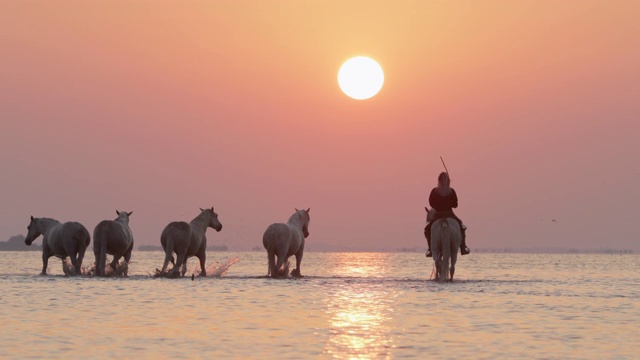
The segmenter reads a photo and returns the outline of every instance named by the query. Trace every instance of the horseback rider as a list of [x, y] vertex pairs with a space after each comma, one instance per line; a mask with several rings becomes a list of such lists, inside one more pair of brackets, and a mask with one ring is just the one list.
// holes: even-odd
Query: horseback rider
[[435, 220], [447, 217], [455, 219], [459, 223], [461, 231], [462, 239], [460, 246], [461, 254], [466, 255], [470, 253], [470, 249], [466, 245], [465, 236], [466, 228], [462, 222], [454, 213], [452, 209], [458, 207], [458, 200], [457, 195], [454, 189], [450, 187], [450, 179], [447, 172], [441, 172], [438, 177], [438, 183], [437, 187], [433, 188], [429, 197], [429, 203], [436, 211], [434, 218], [428, 223], [424, 230], [424, 233], [428, 243], [428, 251], [426, 254], [427, 257], [432, 257], [431, 244], [431, 226]]

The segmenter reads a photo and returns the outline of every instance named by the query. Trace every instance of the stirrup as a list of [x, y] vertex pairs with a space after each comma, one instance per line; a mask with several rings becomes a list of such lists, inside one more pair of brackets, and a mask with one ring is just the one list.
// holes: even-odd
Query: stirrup
[[431, 250], [428, 250], [425, 254], [426, 257], [432, 257], [432, 253]]
[[460, 249], [461, 251], [461, 255], [466, 255], [470, 253], [470, 249], [469, 248], [465, 246], [465, 247]]

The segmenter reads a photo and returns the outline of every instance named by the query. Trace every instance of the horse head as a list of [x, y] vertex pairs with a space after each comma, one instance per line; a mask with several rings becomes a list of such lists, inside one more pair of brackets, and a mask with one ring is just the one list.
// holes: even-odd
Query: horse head
[[116, 210], [118, 217], [116, 220], [120, 219], [126, 224], [130, 223], [129, 222], [129, 218], [132, 214], [133, 212], [120, 211]]
[[302, 231], [305, 238], [309, 236], [308, 226], [310, 221], [310, 216], [309, 214], [310, 208], [309, 208], [305, 210], [298, 210], [296, 207], [296, 212], [298, 216], [302, 222]]
[[428, 223], [432, 221], [435, 217], [436, 214], [436, 210], [434, 208], [430, 209], [429, 208], [425, 206], [425, 209], [427, 213], [426, 218], [426, 222]]
[[201, 211], [204, 212], [210, 213], [210, 220], [207, 226], [212, 228], [216, 230], [218, 232], [220, 232], [222, 228], [222, 224], [220, 222], [218, 218], [218, 214], [216, 213], [215, 212], [213, 206], [209, 209], [204, 209], [200, 208]]
[[27, 228], [28, 228], [28, 233], [25, 239], [25, 244], [29, 246], [33, 243], [34, 240], [42, 234], [42, 233], [35, 218], [31, 215], [30, 223]]

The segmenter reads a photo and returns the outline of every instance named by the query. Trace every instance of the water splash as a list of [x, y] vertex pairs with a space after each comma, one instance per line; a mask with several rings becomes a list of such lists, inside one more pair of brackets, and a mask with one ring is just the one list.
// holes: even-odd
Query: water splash
[[[229, 268], [240, 260], [238, 257], [230, 258], [226, 263], [220, 263], [215, 261], [207, 266], [205, 270], [206, 270], [206, 277], [220, 277], [226, 274]], [[200, 276], [201, 271], [198, 265], [191, 273], [195, 276]]]
[[[238, 257], [230, 258], [226, 263], [220, 263], [215, 261], [207, 266], [205, 270], [207, 277], [220, 277], [227, 274], [229, 268], [240, 260]], [[176, 271], [179, 269], [167, 269], [164, 273], [160, 270], [156, 268], [155, 270], [155, 274], [151, 275], [155, 278], [159, 277], [172, 278], [177, 278], [181, 276], [180, 271]], [[191, 271], [186, 271], [184, 275], [191, 274], [190, 277], [201, 276], [201, 270], [198, 262], [193, 267]]]
[[288, 278], [291, 274], [291, 276], [295, 276], [299, 275], [299, 272], [295, 273], [294, 272], [298, 269], [295, 269], [291, 271], [290, 270], [291, 263], [287, 260], [281, 265], [281, 267], [280, 268], [276, 270], [276, 274], [272, 274], [268, 273], [266, 277], [272, 276], [276, 278]]
[[67, 256], [62, 262], [62, 267], [63, 273], [67, 276], [72, 276], [76, 275], [74, 266], [72, 264], [69, 258]]
[[286, 260], [277, 272], [277, 277], [285, 277], [283, 278], [289, 277], [290, 273], [290, 267], [291, 263], [287, 260]]
[[[117, 265], [115, 270], [108, 264], [105, 265], [105, 269], [104, 274], [105, 277], [127, 277], [128, 275], [129, 263], [122, 261]], [[73, 276], [77, 275], [74, 267], [69, 258], [68, 257], [63, 260], [62, 265], [62, 270], [66, 276]], [[84, 276], [96, 276], [96, 265], [94, 264], [91, 266], [81, 266], [81, 270], [79, 275]]]

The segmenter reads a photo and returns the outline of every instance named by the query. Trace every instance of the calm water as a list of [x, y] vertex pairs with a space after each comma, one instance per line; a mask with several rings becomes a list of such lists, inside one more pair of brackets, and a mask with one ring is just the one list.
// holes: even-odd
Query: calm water
[[[64, 277], [59, 259], [51, 258], [49, 276], [39, 276], [42, 255], [36, 252], [0, 252], [0, 341], [1, 357], [120, 358], [313, 358], [365, 359], [404, 358], [532, 358], [637, 359], [640, 352], [640, 255], [576, 255], [472, 254], [459, 259], [455, 283], [439, 284], [429, 281], [433, 264], [420, 253], [306, 253], [302, 265], [303, 279], [267, 280], [266, 254], [261, 252], [209, 253], [208, 263], [224, 263], [235, 257], [241, 259], [220, 277], [169, 279], [154, 279], [149, 275], [162, 265], [163, 255], [159, 252], [134, 252], [128, 278]], [[87, 252], [87, 262], [92, 262], [92, 252]], [[195, 261], [191, 260], [189, 274], [195, 266]]]

